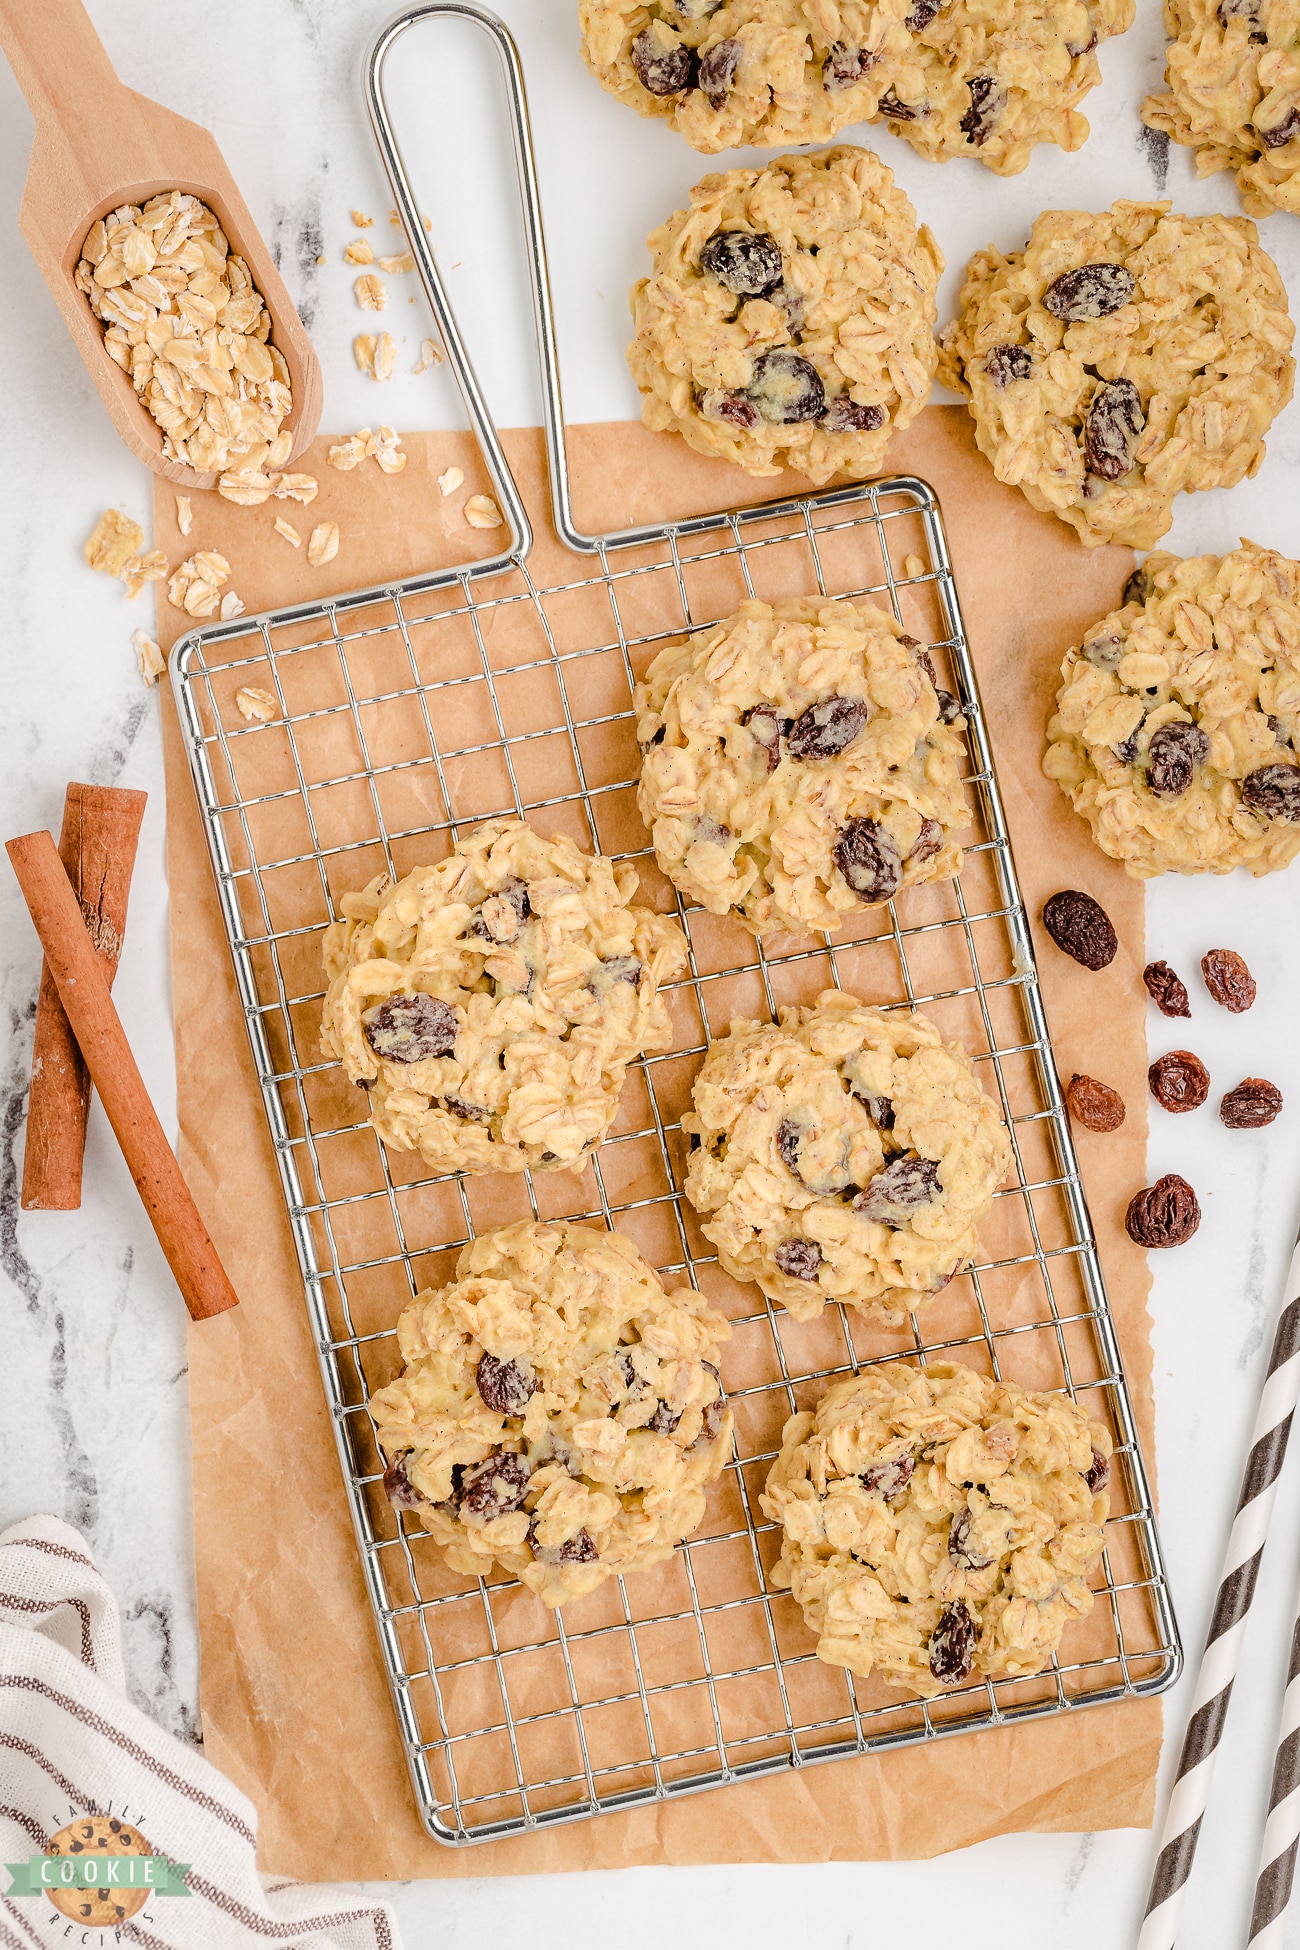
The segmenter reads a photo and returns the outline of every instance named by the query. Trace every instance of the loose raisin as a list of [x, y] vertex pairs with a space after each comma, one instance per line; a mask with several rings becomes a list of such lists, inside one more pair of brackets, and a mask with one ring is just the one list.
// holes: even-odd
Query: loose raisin
[[1202, 958], [1201, 966], [1205, 984], [1214, 1000], [1234, 1014], [1248, 1011], [1256, 998], [1257, 986], [1243, 958], [1233, 950], [1213, 949]]
[[503, 1361], [485, 1352], [479, 1361], [476, 1372], [476, 1385], [480, 1396], [487, 1407], [495, 1413], [520, 1416], [539, 1385], [531, 1367], [515, 1359]]
[[832, 847], [832, 857], [843, 878], [864, 904], [874, 904], [891, 899], [899, 887], [902, 877], [902, 859], [898, 848], [891, 835], [877, 822], [865, 816], [851, 820], [841, 831]]
[[823, 64], [822, 78], [825, 90], [836, 92], [852, 86], [865, 77], [876, 63], [878, 56], [861, 46], [837, 42], [831, 48]]
[[879, 99], [878, 112], [887, 118], [908, 121], [915, 120], [926, 112], [924, 105], [918, 107], [910, 105], [898, 98], [893, 86]]
[[821, 419], [826, 403], [823, 383], [816, 369], [809, 360], [786, 348], [776, 348], [761, 355], [755, 363], [747, 394], [764, 420], [776, 424], [792, 424]]
[[877, 1463], [860, 1473], [859, 1479], [867, 1493], [878, 1492], [888, 1501], [900, 1496], [908, 1486], [914, 1473], [915, 1459], [911, 1454], [905, 1454], [894, 1459]]
[[1148, 786], [1159, 797], [1169, 798], [1181, 796], [1192, 784], [1195, 766], [1207, 759], [1209, 748], [1208, 735], [1198, 726], [1180, 720], [1161, 725], [1152, 736], [1148, 748]]
[[1110, 1086], [1086, 1075], [1075, 1073], [1065, 1091], [1071, 1118], [1094, 1132], [1109, 1132], [1119, 1128], [1125, 1119], [1126, 1109], [1122, 1096]]
[[721, 110], [733, 86], [743, 50], [742, 44], [737, 38], [727, 38], [717, 43], [699, 58], [698, 85], [715, 111]]
[[1092, 896], [1078, 890], [1063, 890], [1050, 898], [1044, 906], [1042, 918], [1048, 933], [1059, 948], [1085, 967], [1095, 972], [1109, 965], [1118, 953], [1118, 942], [1114, 928], [1104, 910]]
[[1201, 1215], [1195, 1192], [1185, 1180], [1176, 1174], [1167, 1174], [1151, 1187], [1138, 1192], [1129, 1204], [1125, 1219], [1126, 1230], [1135, 1243], [1150, 1248], [1168, 1248], [1183, 1244], [1193, 1236], [1199, 1226]]
[[1300, 823], [1300, 768], [1280, 763], [1275, 763], [1255, 770], [1246, 776], [1241, 785], [1241, 800], [1247, 809], [1264, 817], [1280, 819], [1288, 823]]
[[958, 1684], [965, 1680], [972, 1670], [975, 1638], [976, 1634], [974, 1622], [964, 1602], [959, 1599], [945, 1608], [929, 1643], [929, 1665], [932, 1676], [944, 1684]]
[[364, 1013], [361, 1019], [368, 1042], [383, 1060], [404, 1064], [418, 1063], [448, 1054], [454, 1048], [459, 1026], [454, 1011], [446, 1002], [422, 993], [390, 996]]
[[978, 1570], [988, 1568], [994, 1560], [980, 1554], [971, 1544], [972, 1514], [968, 1508], [960, 1513], [950, 1526], [948, 1541], [949, 1556], [955, 1564], [965, 1569]]
[[1032, 373], [1032, 356], [1028, 348], [1020, 345], [1003, 344], [993, 347], [985, 357], [985, 371], [991, 383], [1000, 390], [1005, 389], [1009, 384], [1029, 378]]
[[1144, 568], [1140, 566], [1133, 571], [1124, 584], [1121, 597], [1121, 605], [1144, 604], [1150, 596], [1152, 586]]
[[796, 1238], [780, 1242], [775, 1248], [773, 1257], [777, 1268], [788, 1277], [807, 1282], [816, 1282], [823, 1255], [817, 1242]]
[[738, 296], [759, 296], [781, 280], [783, 266], [782, 253], [774, 239], [766, 233], [731, 230], [718, 233], [707, 240], [700, 252], [700, 268]]
[[1094, 262], [1064, 273], [1043, 292], [1042, 302], [1045, 308], [1061, 321], [1068, 323], [1082, 322], [1108, 316], [1132, 300], [1136, 289], [1135, 277], [1123, 265], [1107, 262]]
[[1087, 411], [1084, 445], [1086, 466], [1090, 474], [1105, 481], [1117, 481], [1132, 470], [1135, 445], [1146, 424], [1139, 393], [1134, 383], [1124, 377], [1098, 385]]
[[1111, 1475], [1111, 1459], [1094, 1446], [1092, 1453], [1092, 1462], [1090, 1468], [1083, 1473], [1085, 1482], [1091, 1493], [1095, 1495], [1108, 1486]]
[[1219, 1108], [1220, 1119], [1230, 1129], [1250, 1129], [1261, 1128], [1272, 1123], [1283, 1108], [1282, 1092], [1269, 1081], [1258, 1078], [1248, 1078], [1224, 1095]]
[[1170, 1018], [1188, 1018], [1191, 1014], [1187, 989], [1181, 980], [1164, 960], [1149, 963], [1143, 971], [1143, 981], [1161, 1013]]
[[795, 719], [789, 731], [787, 743], [790, 756], [799, 760], [832, 758], [845, 750], [866, 724], [870, 707], [865, 699], [835, 696], [810, 706]]
[[743, 713], [741, 721], [748, 729], [763, 755], [767, 772], [772, 772], [780, 762], [780, 748], [782, 721], [775, 710], [759, 706]]
[[883, 408], [877, 404], [861, 404], [852, 400], [846, 393], [831, 400], [821, 420], [822, 429], [832, 433], [874, 431], [884, 425], [886, 416]]
[[499, 1452], [467, 1472], [463, 1480], [461, 1496], [462, 1507], [487, 1522], [517, 1509], [526, 1496], [530, 1477], [528, 1465], [523, 1456], [510, 1452]]
[[664, 23], [656, 22], [636, 36], [631, 48], [632, 63], [639, 80], [650, 94], [662, 98], [683, 92], [691, 86], [696, 66], [694, 55]]
[[384, 1471], [383, 1488], [390, 1504], [397, 1509], [416, 1509], [424, 1500], [420, 1493], [411, 1483], [407, 1474], [407, 1455], [402, 1455], [392, 1460]]
[[940, 1193], [937, 1162], [911, 1153], [896, 1158], [872, 1179], [868, 1185], [853, 1201], [853, 1209], [872, 1221], [898, 1227], [908, 1223], [913, 1212], [932, 1202]]
[[1191, 1051], [1175, 1050], [1154, 1061], [1149, 1067], [1148, 1077], [1151, 1093], [1163, 1108], [1173, 1113], [1183, 1113], [1197, 1108], [1207, 1100], [1210, 1078], [1204, 1065]]
[[959, 125], [968, 142], [977, 147], [982, 146], [993, 132], [996, 123], [1007, 103], [1009, 93], [995, 75], [977, 75], [969, 81], [970, 106], [960, 119]]

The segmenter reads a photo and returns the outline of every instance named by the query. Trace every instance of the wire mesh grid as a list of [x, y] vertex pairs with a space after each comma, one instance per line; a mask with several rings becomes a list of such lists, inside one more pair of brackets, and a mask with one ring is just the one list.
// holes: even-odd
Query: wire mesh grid
[[[1163, 1690], [1181, 1659], [1132, 1412], [1054, 1065], [1023, 907], [936, 503], [922, 482], [897, 478], [665, 528], [659, 541], [577, 562], [559, 554], [560, 576], [539, 583], [522, 559], [503, 570], [468, 567], [191, 633], [175, 649], [172, 674], [264, 1101], [268, 1112], [374, 1616], [423, 1823], [443, 1843], [476, 1842], [784, 1769]], [[733, 1322], [723, 1375], [736, 1416], [736, 1450], [699, 1531], [658, 1569], [608, 1584], [558, 1615], [505, 1576], [477, 1583], [449, 1572], [415, 1519], [388, 1507], [366, 1399], [398, 1371], [395, 1320], [412, 1293], [447, 1278], [461, 1244], [488, 1225], [526, 1216], [583, 1218], [627, 1233], [664, 1274], [696, 1283]], [[443, 856], [458, 831], [503, 811], [637, 865], [643, 900], [679, 915], [690, 945], [689, 974], [669, 991], [674, 1046], [630, 1071], [617, 1125], [582, 1175], [434, 1177], [413, 1153], [386, 1152], [365, 1119], [365, 1098], [320, 1054], [321, 936], [343, 893]], [[1111, 1427], [1118, 1458], [1095, 1607], [1037, 1678], [967, 1684], [929, 1704], [820, 1662], [792, 1599], [769, 1581], [779, 1542], [758, 1501], [786, 1417], [863, 1360], [955, 1358], [1028, 1386], [1066, 1388]], [[834, 937], [781, 937], [763, 951], [737, 923], [685, 905], [657, 869], [635, 807], [634, 682], [661, 643], [759, 598], [811, 592], [883, 602], [922, 640], [966, 709], [972, 827], [959, 880], [911, 890]], [[919, 1007], [968, 1049], [1011, 1129], [1015, 1173], [981, 1232], [981, 1258], [904, 1330], [879, 1328], [838, 1307], [803, 1325], [723, 1274], [682, 1192], [690, 1080], [708, 1040], [737, 1015], [768, 1015], [838, 985], [881, 1007]], [[233, 699], [246, 684], [271, 690], [275, 720], [245, 722]]]

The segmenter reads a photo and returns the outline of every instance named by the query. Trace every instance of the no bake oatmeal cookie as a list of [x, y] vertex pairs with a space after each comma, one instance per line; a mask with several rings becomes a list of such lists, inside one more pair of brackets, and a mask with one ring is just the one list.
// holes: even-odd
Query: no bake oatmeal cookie
[[1183, 559], [1165, 551], [1150, 555], [1125, 588], [1125, 606], [1098, 622], [1066, 657], [1043, 765], [1088, 824], [1098, 845], [1137, 879], [1172, 871], [1224, 873], [1243, 865], [1257, 876], [1289, 865], [1300, 848], [1300, 563], [1245, 542], [1229, 555]]
[[929, 655], [873, 604], [817, 598], [745, 603], [736, 615], [658, 652], [634, 698], [643, 758], [638, 804], [653, 839], [659, 864], [681, 890], [719, 915], [731, 910], [758, 936], [782, 929], [836, 929], [867, 905], [890, 899], [903, 887], [956, 874], [962, 855], [954, 835], [968, 824], [957, 699], [937, 688]]
[[1001, 175], [1023, 171], [1035, 144], [1046, 141], [1073, 152], [1088, 138], [1089, 124], [1076, 105], [1101, 79], [1096, 49], [1101, 41], [1126, 31], [1134, 22], [1135, 0], [989, 0], [915, 0], [907, 21], [914, 30], [911, 47], [895, 61], [892, 83], [879, 97], [878, 113], [896, 133], [934, 161], [960, 156], [976, 159]]
[[1051, 211], [1037, 218], [1026, 250], [1005, 255], [989, 247], [969, 262], [957, 318], [941, 337], [939, 377], [968, 398], [979, 446], [1000, 480], [1019, 487], [1031, 504], [1070, 523], [1088, 546], [1114, 541], [1149, 549], [1170, 527], [1174, 494], [1234, 485], [1262, 464], [1265, 434], [1292, 394], [1294, 370], [1286, 292], [1275, 266], [1246, 218], [1172, 215], [1168, 204], [1118, 201], [1109, 212]]
[[683, 1124], [694, 1140], [684, 1185], [725, 1270], [738, 1280], [753, 1281], [799, 1320], [814, 1319], [835, 1300], [892, 1326], [933, 1298], [976, 1253], [977, 1229], [1010, 1162], [1010, 1145], [998, 1109], [976, 1080], [968, 1057], [919, 1013], [877, 1012], [840, 990], [827, 990], [812, 1007], [782, 1010], [779, 1026], [739, 1019], [707, 1050]]
[[1234, 169], [1243, 204], [1250, 216], [1263, 217], [1278, 209], [1300, 214], [1300, 17], [1293, 0], [1165, 0], [1164, 19], [1169, 41], [1165, 74], [1169, 92], [1148, 97], [1141, 110], [1143, 121], [1196, 151], [1196, 174], [1203, 177], [1225, 169]]
[[394, 887], [383, 875], [340, 902], [344, 918], [325, 931], [324, 957], [329, 983], [321, 1029], [322, 1045], [369, 1094], [370, 1122], [387, 1145], [420, 1152], [434, 1170], [476, 1172], [580, 1168], [612, 1123], [629, 1061], [670, 1043], [669, 1021], [658, 986], [683, 972], [685, 941], [676, 922], [632, 902], [638, 879], [632, 868], [581, 852], [567, 837], [544, 839], [517, 818], [496, 818], [472, 830], [436, 865], [415, 870]]
[[926, 404], [935, 368], [935, 291], [944, 260], [886, 166], [867, 150], [842, 147], [818, 154], [785, 156], [760, 169], [738, 169], [705, 177], [691, 192], [690, 208], [678, 211], [648, 237], [654, 271], [631, 291], [635, 334], [627, 352], [648, 428], [677, 431], [698, 452], [730, 459], [756, 476], [771, 476], [787, 464], [820, 486], [840, 471], [860, 479], [879, 472], [892, 430], [908, 425]]
[[587, 1593], [611, 1576], [653, 1566], [699, 1525], [705, 1510], [705, 1486], [721, 1474], [731, 1451], [732, 1420], [715, 1363], [729, 1324], [688, 1287], [668, 1293], [656, 1273], [623, 1236], [580, 1224], [523, 1222], [485, 1234], [462, 1249], [450, 1284], [417, 1294], [397, 1323], [403, 1373], [369, 1403], [388, 1465], [383, 1484], [395, 1507], [413, 1510], [458, 1572], [482, 1577], [498, 1564], [555, 1607]]
[[702, 153], [749, 145], [772, 147], [829, 140], [846, 127], [870, 119], [891, 80], [893, 60], [911, 46], [910, 17], [930, 0], [579, 0], [582, 52], [588, 68], [609, 92], [645, 116], [665, 119]]
[[865, 1677], [873, 1672], [926, 1698], [975, 1677], [1014, 1678], [1037, 1673], [1050, 1661], [1070, 1620], [1088, 1615], [1094, 1601], [1088, 1582], [1100, 1563], [1112, 1447], [1110, 1435], [1065, 1394], [1028, 1391], [947, 1361], [921, 1368], [899, 1362], [870, 1368], [830, 1386], [814, 1412], [797, 1413], [784, 1427], [782, 1448], [760, 1500], [765, 1513], [783, 1528], [783, 1546], [771, 1580], [792, 1590], [823, 1660]]

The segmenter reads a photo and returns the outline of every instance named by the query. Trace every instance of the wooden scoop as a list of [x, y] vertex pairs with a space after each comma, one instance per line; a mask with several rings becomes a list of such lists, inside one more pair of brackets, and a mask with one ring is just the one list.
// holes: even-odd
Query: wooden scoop
[[83, 242], [93, 222], [122, 204], [142, 205], [151, 196], [176, 189], [198, 197], [214, 211], [234, 251], [244, 259], [271, 318], [271, 340], [286, 360], [292, 389], [292, 408], [282, 427], [293, 435], [290, 461], [315, 435], [322, 404], [322, 378], [313, 348], [274, 264], [212, 136], [204, 129], [121, 85], [80, 0], [0, 0], [0, 41], [36, 119], [36, 129], [20, 216], [22, 230], [119, 432], [129, 448], [155, 472], [185, 488], [209, 488], [217, 478], [164, 456], [162, 431], [135, 393], [131, 379], [109, 356], [102, 342], [103, 328], [73, 281]]

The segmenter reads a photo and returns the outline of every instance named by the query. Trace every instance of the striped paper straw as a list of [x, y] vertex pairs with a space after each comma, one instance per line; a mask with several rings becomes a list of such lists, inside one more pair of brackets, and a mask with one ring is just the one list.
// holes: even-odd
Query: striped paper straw
[[1230, 1699], [1300, 1385], [1300, 1248], [1298, 1244], [1288, 1269], [1284, 1307], [1277, 1326], [1251, 1442], [1240, 1499], [1228, 1542], [1223, 1570], [1165, 1822], [1138, 1950], [1173, 1950], [1186, 1882], [1190, 1873]]
[[1300, 1828], [1300, 1605], [1291, 1643], [1287, 1682], [1282, 1704], [1277, 1749], [1250, 1930], [1250, 1944], [1258, 1950], [1283, 1950], [1284, 1916], [1291, 1897]]

